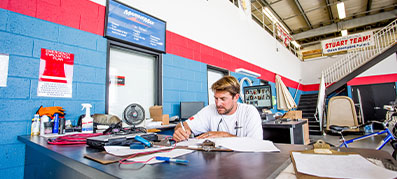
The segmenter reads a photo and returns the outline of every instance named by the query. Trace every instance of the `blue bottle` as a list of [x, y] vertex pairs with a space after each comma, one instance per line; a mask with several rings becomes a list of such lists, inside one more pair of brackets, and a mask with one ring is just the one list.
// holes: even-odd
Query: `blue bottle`
[[54, 133], [58, 134], [59, 128], [59, 115], [60, 114], [56, 113], [54, 115], [54, 124], [53, 128], [52, 133]]

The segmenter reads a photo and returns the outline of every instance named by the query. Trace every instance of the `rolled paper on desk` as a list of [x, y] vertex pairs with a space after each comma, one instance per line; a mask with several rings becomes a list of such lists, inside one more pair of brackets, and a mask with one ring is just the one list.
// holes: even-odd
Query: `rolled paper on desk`
[[156, 160], [164, 161], [167, 162], [171, 162], [181, 164], [186, 164], [189, 162], [186, 160], [174, 159], [167, 157], [162, 157], [156, 156]]

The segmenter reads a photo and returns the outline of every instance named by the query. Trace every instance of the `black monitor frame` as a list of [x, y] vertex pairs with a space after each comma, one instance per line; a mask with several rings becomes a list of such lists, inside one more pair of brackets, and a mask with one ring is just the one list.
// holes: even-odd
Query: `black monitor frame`
[[[244, 103], [253, 105], [260, 111], [263, 109], [272, 109], [273, 107], [272, 93], [271, 86], [269, 85], [257, 85], [255, 86], [249, 86], [243, 87], [244, 97]], [[262, 103], [266, 103], [262, 105], [259, 104]]]
[[[187, 119], [191, 117], [201, 110], [205, 105], [204, 101], [193, 101], [189, 102], [181, 101], [180, 104], [180, 118], [184, 120], [185, 119]], [[200, 106], [200, 109], [198, 109], [198, 106]], [[194, 109], [191, 108], [194, 107]]]

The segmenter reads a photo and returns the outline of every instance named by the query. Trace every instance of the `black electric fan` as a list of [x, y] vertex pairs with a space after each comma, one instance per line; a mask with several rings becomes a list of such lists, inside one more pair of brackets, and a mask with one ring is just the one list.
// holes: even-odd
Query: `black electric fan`
[[134, 103], [129, 105], [125, 108], [123, 115], [124, 122], [129, 125], [135, 126], [136, 125], [140, 124], [145, 118], [145, 112], [142, 106], [141, 106], [138, 104]]

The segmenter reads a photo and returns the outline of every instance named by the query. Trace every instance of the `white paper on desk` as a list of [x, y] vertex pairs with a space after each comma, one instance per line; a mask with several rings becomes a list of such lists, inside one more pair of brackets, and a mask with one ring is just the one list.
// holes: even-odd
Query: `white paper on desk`
[[214, 138], [209, 140], [213, 141], [216, 145], [216, 146], [220, 146], [226, 148], [236, 151], [243, 152], [277, 152], [281, 151], [273, 144], [273, 142], [266, 140], [260, 140], [247, 137], [228, 137], [226, 138]]
[[393, 178], [397, 177], [397, 172], [392, 171], [375, 165], [367, 160], [361, 156], [357, 154], [347, 155], [331, 155], [309, 154], [304, 154], [297, 152], [293, 152], [293, 157], [295, 161], [295, 165], [298, 172], [322, 177], [339, 178]]
[[155, 121], [153, 122], [153, 121], [146, 124], [146, 129], [151, 129], [160, 128], [162, 123], [162, 121]]
[[190, 138], [192, 139], [188, 138], [190, 139], [183, 141], [177, 143], [176, 146], [188, 146], [186, 147], [193, 146], [197, 146], [203, 143], [206, 139], [202, 139]]
[[148, 152], [159, 150], [161, 150], [170, 149], [174, 147], [161, 147], [155, 148], [155, 147], [144, 149], [130, 149], [130, 147], [128, 146], [106, 146], [104, 147], [107, 153], [117, 156], [123, 156], [135, 154], [139, 153]]
[[[173, 149], [173, 150], [161, 152], [156, 153], [148, 155], [137, 157], [133, 157], [135, 158], [128, 159], [128, 161], [143, 162], [144, 162], [150, 159], [150, 158], [159, 156], [162, 157], [167, 157], [174, 158], [194, 152], [193, 150], [181, 149]], [[154, 164], [163, 162], [165, 162], [161, 160], [157, 160], [154, 158], [152, 159], [145, 164]]]

